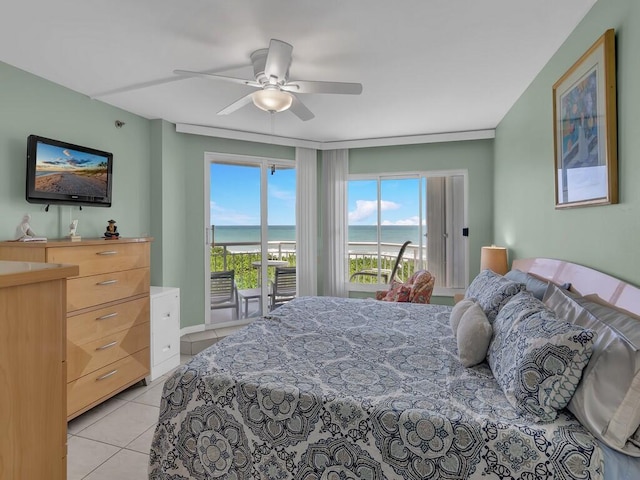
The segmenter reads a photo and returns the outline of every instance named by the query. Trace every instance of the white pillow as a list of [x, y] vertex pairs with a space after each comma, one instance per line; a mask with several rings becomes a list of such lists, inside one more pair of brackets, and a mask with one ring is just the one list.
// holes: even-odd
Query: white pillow
[[597, 336], [592, 357], [583, 372], [582, 379], [567, 407], [585, 427], [595, 436], [609, 446], [630, 456], [640, 457], [640, 435], [636, 436], [635, 432], [640, 428], [640, 330], [637, 319], [615, 309], [592, 302], [585, 297], [574, 296], [552, 284], [545, 295], [544, 301], [560, 318], [597, 332]]
[[457, 329], [458, 331], [460, 321], [463, 315], [471, 306], [475, 304], [475, 301], [471, 299], [463, 299], [454, 305], [450, 315], [450, 323], [451, 327], [454, 337], [457, 337]]
[[457, 342], [459, 359], [463, 366], [470, 367], [481, 363], [486, 357], [488, 347], [492, 337], [492, 327], [487, 318], [482, 308], [474, 302], [465, 312], [462, 316], [459, 323], [457, 331]]

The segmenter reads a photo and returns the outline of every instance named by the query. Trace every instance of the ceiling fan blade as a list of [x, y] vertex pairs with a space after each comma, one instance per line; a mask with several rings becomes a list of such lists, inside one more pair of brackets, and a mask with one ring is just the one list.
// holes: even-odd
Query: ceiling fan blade
[[253, 93], [244, 96], [234, 102], [221, 110], [216, 114], [221, 115], [226, 115], [232, 113], [246, 105], [252, 102], [252, 97]]
[[284, 83], [287, 77], [292, 58], [292, 54], [293, 46], [280, 40], [275, 39], [271, 39], [266, 60], [264, 71], [267, 79], [274, 77]]
[[358, 95], [362, 93], [363, 85], [359, 83], [337, 82], [315, 81], [296, 80], [289, 82], [280, 88], [286, 91], [297, 93], [337, 94], [347, 94]]
[[291, 95], [293, 99], [292, 104], [289, 110], [293, 113], [303, 121], [307, 121], [312, 119], [316, 116], [294, 95]]
[[260, 88], [261, 86], [260, 84], [252, 80], [240, 79], [240, 78], [218, 75], [209, 73], [189, 71], [185, 70], [174, 70], [173, 73], [177, 75], [195, 77], [200, 77], [202, 78], [219, 80]]

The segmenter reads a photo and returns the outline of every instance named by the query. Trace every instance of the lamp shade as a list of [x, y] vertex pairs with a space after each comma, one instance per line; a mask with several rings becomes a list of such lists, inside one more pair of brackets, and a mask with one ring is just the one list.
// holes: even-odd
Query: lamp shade
[[287, 92], [282, 91], [276, 88], [267, 88], [252, 93], [252, 100], [255, 106], [268, 112], [281, 112], [290, 108], [293, 101], [292, 96]]
[[480, 271], [488, 269], [498, 274], [502, 275], [506, 274], [508, 270], [507, 257], [507, 249], [504, 247], [498, 247], [493, 245], [491, 246], [484, 246], [481, 250], [481, 256]]

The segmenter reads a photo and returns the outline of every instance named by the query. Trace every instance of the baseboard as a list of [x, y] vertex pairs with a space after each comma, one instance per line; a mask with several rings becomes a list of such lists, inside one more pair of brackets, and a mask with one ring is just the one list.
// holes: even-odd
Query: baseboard
[[196, 325], [192, 326], [184, 327], [180, 329], [180, 335], [181, 337], [187, 334], [193, 333], [197, 333], [205, 330], [205, 325], [203, 324], [199, 324], [201, 325]]

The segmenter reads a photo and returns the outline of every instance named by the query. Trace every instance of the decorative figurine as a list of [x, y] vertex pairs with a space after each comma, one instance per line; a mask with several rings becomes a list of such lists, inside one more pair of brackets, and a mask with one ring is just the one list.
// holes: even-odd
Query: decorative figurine
[[79, 241], [81, 240], [81, 236], [76, 233], [77, 232], [78, 220], [74, 219], [70, 225], [69, 227], [70, 229], [68, 237], [69, 237], [71, 241]]
[[108, 221], [108, 225], [104, 234], [104, 238], [114, 240], [119, 238], [119, 234], [117, 231], [117, 226], [115, 225], [116, 221], [112, 219]]
[[28, 213], [23, 216], [22, 222], [17, 226], [15, 236], [15, 240], [19, 240], [23, 239], [27, 237], [36, 237], [36, 235], [31, 228], [29, 224], [31, 217]]

